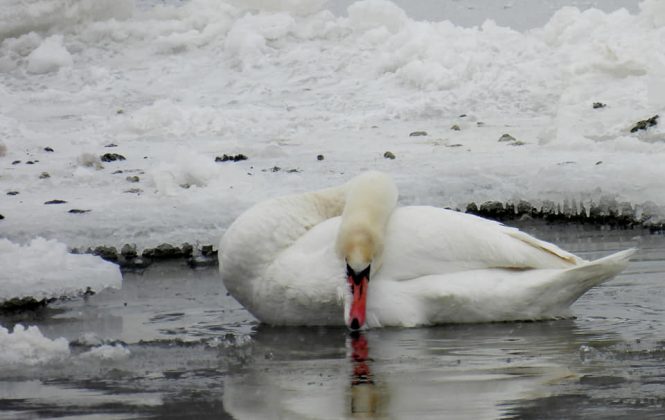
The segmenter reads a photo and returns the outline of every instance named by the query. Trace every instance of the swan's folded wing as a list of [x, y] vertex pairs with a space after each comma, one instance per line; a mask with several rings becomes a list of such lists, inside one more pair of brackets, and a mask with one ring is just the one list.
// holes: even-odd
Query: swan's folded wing
[[517, 229], [508, 227], [501, 225], [502, 231], [506, 234], [522, 242], [538, 251], [547, 253], [559, 259], [568, 264], [575, 265], [585, 262], [586, 261], [571, 253], [564, 250], [553, 244], [540, 240]]
[[499, 223], [467, 214], [433, 207], [421, 206], [399, 207], [394, 213], [388, 225], [382, 272], [392, 279], [401, 280], [412, 279], [423, 275], [442, 274], [461, 271], [494, 268], [529, 269], [534, 268], [567, 268], [583, 263], [582, 259], [550, 243], [536, 239], [518, 229], [507, 227]]

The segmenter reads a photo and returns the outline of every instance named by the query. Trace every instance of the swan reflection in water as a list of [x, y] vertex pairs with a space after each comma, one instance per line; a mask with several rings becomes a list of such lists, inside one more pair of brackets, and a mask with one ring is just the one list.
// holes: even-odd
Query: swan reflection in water
[[[511, 405], [543, 396], [551, 386], [574, 381], [582, 363], [579, 357], [580, 346], [589, 342], [595, 334], [579, 330], [572, 319], [553, 322], [461, 325], [432, 328], [371, 330], [352, 335], [344, 328], [280, 328], [260, 326], [242, 352], [241, 361], [230, 369], [224, 381], [223, 403], [225, 410], [237, 419], [313, 418], [322, 419], [371, 418], [406, 418], [437, 419], [447, 417], [476, 419], [502, 417]], [[606, 332], [593, 340], [608, 340]]]
[[369, 344], [365, 334], [359, 331], [350, 332], [346, 347], [350, 347], [350, 360], [352, 367], [352, 373], [350, 385], [350, 414], [354, 417], [373, 417], [378, 413], [379, 407], [382, 397], [380, 388], [376, 386], [371, 369], [372, 360], [369, 354]]

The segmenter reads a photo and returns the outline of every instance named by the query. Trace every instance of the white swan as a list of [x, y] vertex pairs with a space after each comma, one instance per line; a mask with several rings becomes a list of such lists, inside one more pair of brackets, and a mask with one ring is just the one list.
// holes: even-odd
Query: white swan
[[372, 171], [360, 175], [340, 187], [276, 198], [257, 204], [241, 215], [229, 228], [220, 242], [220, 273], [229, 292], [259, 320], [272, 325], [346, 325], [350, 328], [428, 325], [432, 324], [543, 319], [567, 315], [568, 306], [589, 289], [615, 276], [626, 267], [635, 249], [626, 250], [592, 262], [586, 261], [553, 245], [501, 224], [471, 215], [427, 206], [396, 207], [397, 189], [389, 175]]

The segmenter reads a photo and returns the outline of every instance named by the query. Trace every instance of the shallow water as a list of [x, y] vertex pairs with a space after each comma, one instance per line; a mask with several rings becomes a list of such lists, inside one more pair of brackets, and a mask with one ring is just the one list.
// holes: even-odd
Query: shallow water
[[[122, 290], [103, 292], [88, 298], [60, 302], [39, 313], [0, 320], [5, 327], [17, 322], [38, 326], [50, 338], [65, 336], [72, 344], [72, 356], [65, 361], [34, 368], [5, 369], [0, 372], [0, 418], [113, 418], [180, 417], [257, 419], [266, 418], [586, 418], [661, 418], [665, 405], [665, 327], [662, 322], [665, 305], [665, 235], [651, 235], [643, 231], [602, 231], [580, 227], [539, 225], [522, 228], [590, 259], [632, 246], [641, 247], [631, 266], [619, 277], [589, 292], [572, 306], [576, 319], [543, 322], [440, 326], [431, 328], [374, 330], [353, 338], [343, 329], [317, 328], [272, 328], [259, 325], [224, 291], [216, 269], [192, 270], [178, 264], [156, 265], [141, 273], [126, 273]], [[124, 341], [132, 354], [121, 360], [90, 360], [76, 356], [87, 348], [80, 336], [93, 332], [99, 339]]]

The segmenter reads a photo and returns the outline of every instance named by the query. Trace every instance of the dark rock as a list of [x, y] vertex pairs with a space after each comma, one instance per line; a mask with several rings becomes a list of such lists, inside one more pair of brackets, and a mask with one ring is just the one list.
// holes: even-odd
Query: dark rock
[[[217, 253], [213, 251], [212, 245], [208, 245], [204, 246], [199, 250], [194, 249], [191, 245], [187, 244], [183, 244], [183, 252], [189, 251], [187, 261], [188, 265], [189, 265], [193, 268], [209, 266], [217, 265]], [[185, 247], [186, 245], [190, 247], [190, 249], [186, 250]]]
[[112, 171], [112, 175], [117, 174], [121, 174], [125, 172], [122, 170], [117, 170], [113, 172]]
[[319, 161], [323, 161], [324, 159], [324, 155], [320, 154], [318, 155], [317, 156], [317, 160]]
[[115, 153], [105, 153], [100, 157], [101, 161], [106, 162], [123, 161], [127, 159], [123, 156], [123, 155]]
[[598, 109], [605, 108], [606, 106], [606, 104], [601, 102], [594, 102], [593, 105], [593, 109]]
[[43, 172], [39, 175], [39, 179], [45, 179], [50, 178], [50, 174], [47, 172]]
[[526, 214], [530, 215], [534, 210], [532, 205], [528, 202], [523, 200], [520, 200], [517, 205], [516, 208], [516, 214], [519, 215], [524, 215]]
[[138, 256], [137, 249], [135, 244], [125, 244], [121, 249], [120, 254], [127, 259], [130, 259], [135, 258]]
[[67, 203], [67, 201], [58, 199], [53, 199], [55, 200], [50, 200], [43, 203], [46, 205], [59, 204], [63, 204]]
[[526, 144], [527, 143], [518, 140], [518, 141], [513, 142], [509, 143], [507, 143], [511, 146], [522, 146]]
[[110, 143], [104, 146], [104, 147], [108, 148], [112, 148], [117, 147], [117, 145], [113, 143]]
[[220, 158], [218, 155], [215, 159], [215, 162], [226, 162], [230, 161], [235, 162], [241, 161], [248, 160], [248, 158], [245, 154], [229, 155], [223, 154]]
[[187, 257], [191, 256], [193, 254], [194, 248], [192, 245], [186, 242], [181, 245], [182, 254]]
[[478, 208], [475, 202], [472, 202], [468, 204], [466, 208], [466, 213], [477, 214], [478, 214]]
[[26, 161], [26, 164], [31, 165], [35, 164], [36, 161]]
[[140, 179], [139, 176], [127, 176], [126, 179], [128, 182], [137, 183], [141, 180]]
[[603, 163], [603, 161], [598, 161], [594, 164], [597, 165], [599, 165]]
[[7, 195], [14, 196], [19, 194], [19, 192], [17, 191], [10, 191], [6, 193]]
[[512, 142], [516, 141], [516, 138], [515, 138], [509, 134], [505, 133], [497, 140], [500, 142]]
[[479, 209], [479, 214], [485, 216], [494, 218], [503, 216], [506, 212], [503, 203], [496, 201], [487, 201], [489, 202], [482, 203]]
[[31, 311], [37, 311], [45, 308], [47, 304], [57, 300], [53, 298], [37, 300], [33, 297], [25, 297], [21, 298], [14, 298], [6, 300], [0, 303], [0, 314], [9, 315]]
[[116, 112], [117, 116], [118, 115], [124, 114], [124, 110], [122, 109], [118, 109]]
[[460, 113], [459, 118], [463, 118], [467, 117], [467, 114], [461, 114]]
[[132, 189], [125, 190], [124, 193], [142, 194], [143, 190], [139, 188], [130, 188]]
[[112, 261], [114, 262], [118, 260], [118, 253], [116, 247], [97, 246], [92, 252], [93, 256], [94, 255], [100, 256], [103, 260]]
[[281, 170], [281, 168], [277, 166], [275, 166], [271, 168], [270, 171], [273, 172], [277, 172]]
[[1, 213], [0, 215], [0, 220], [6, 219], [5, 218]]
[[205, 256], [209, 256], [217, 254], [216, 253], [212, 245], [203, 245], [201, 248], [201, 254]]
[[650, 127], [657, 125], [657, 122], [659, 118], [659, 114], [645, 120], [638, 121], [634, 127], [629, 132], [634, 133], [640, 130], [645, 130]]
[[409, 134], [410, 137], [426, 136], [429, 134], [425, 131], [414, 131]]
[[455, 124], [451, 126], [450, 129], [454, 131], [460, 131], [461, 129], [459, 125]]
[[286, 173], [298, 173], [302, 172], [301, 170], [297, 169], [290, 169], [286, 171], [288, 172]]
[[164, 243], [152, 249], [147, 249], [143, 251], [142, 255], [144, 258], [161, 259], [169, 259], [182, 257], [183, 253], [181, 249], [172, 245], [167, 243]]
[[477, 121], [479, 122], [476, 122], [476, 126], [479, 127], [481, 127], [485, 125], [485, 123], [481, 121]]
[[44, 150], [46, 152], [55, 152], [53, 151], [55, 150], [50, 147], [45, 147]]
[[16, 160], [12, 162], [12, 165], [16, 165], [21, 163], [21, 162], [20, 160]]
[[383, 156], [384, 158], [393, 160], [397, 157], [390, 151], [386, 151]]
[[67, 212], [73, 214], [82, 214], [87, 213], [92, 211], [89, 209], [84, 210], [82, 209], [71, 209]]

